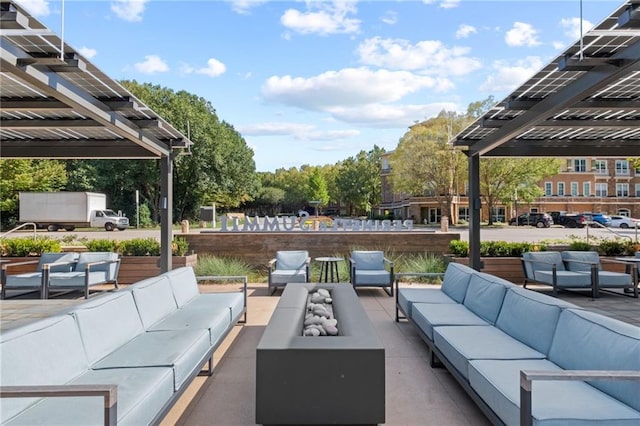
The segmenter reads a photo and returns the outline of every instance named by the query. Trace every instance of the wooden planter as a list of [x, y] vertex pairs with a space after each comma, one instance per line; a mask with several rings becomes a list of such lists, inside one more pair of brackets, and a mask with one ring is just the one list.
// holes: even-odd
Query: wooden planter
[[[524, 276], [521, 263], [520, 257], [482, 257], [481, 261], [483, 265], [482, 272], [500, 277], [516, 284], [522, 284], [524, 280]], [[452, 257], [452, 260], [457, 263], [463, 264], [468, 266], [469, 262], [469, 258], [465, 257]]]
[[[149, 278], [160, 274], [160, 268], [159, 266], [160, 256], [123, 256], [121, 259], [121, 264], [118, 276], [118, 280], [119, 284], [131, 284], [146, 278]], [[172, 267], [175, 268], [186, 266], [191, 266], [195, 267], [197, 262], [197, 254], [183, 256], [172, 256]], [[9, 271], [13, 274], [36, 271], [37, 263], [28, 265], [18, 266]], [[39, 257], [12, 257], [10, 258], [3, 258], [3, 260], [8, 260], [12, 263], [16, 262], [31, 261], [36, 261]]]

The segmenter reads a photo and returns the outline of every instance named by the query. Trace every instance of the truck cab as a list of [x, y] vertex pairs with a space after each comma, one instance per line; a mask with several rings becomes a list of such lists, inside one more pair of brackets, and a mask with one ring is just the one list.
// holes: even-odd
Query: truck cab
[[114, 210], [106, 209], [104, 210], [94, 210], [91, 212], [90, 223], [90, 227], [103, 227], [107, 231], [112, 231], [117, 228], [119, 230], [125, 230], [129, 225], [129, 219], [123, 216], [120, 216], [113, 211]]

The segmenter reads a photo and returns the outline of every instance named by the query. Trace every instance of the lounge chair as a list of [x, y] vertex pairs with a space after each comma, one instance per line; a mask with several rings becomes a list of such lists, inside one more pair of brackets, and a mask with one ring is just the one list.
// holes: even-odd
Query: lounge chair
[[521, 259], [524, 275], [523, 287], [525, 288], [529, 282], [553, 286], [553, 295], [557, 296], [558, 289], [591, 289], [593, 298], [598, 297], [597, 286], [597, 268], [593, 267], [590, 273], [573, 271], [567, 269], [563, 260], [560, 252], [554, 251], [547, 251], [543, 252], [524, 252]]
[[363, 286], [368, 286], [381, 287], [389, 296], [393, 296], [394, 263], [385, 257], [383, 251], [352, 251], [350, 258], [350, 277], [351, 283], [354, 287]]
[[[44, 279], [45, 274], [53, 272], [68, 272], [73, 270], [79, 256], [78, 253], [73, 253], [63, 252], [61, 253], [42, 253], [39, 259], [29, 261], [9, 263], [2, 265], [1, 281], [2, 285], [1, 298], [5, 299], [7, 295], [7, 290], [13, 291], [17, 291], [21, 294], [32, 292], [39, 292], [41, 300], [47, 298], [46, 291], [47, 291]], [[29, 272], [10, 275], [10, 269], [19, 266], [38, 263], [35, 272]]]
[[118, 286], [117, 278], [120, 264], [120, 259], [118, 253], [108, 252], [86, 252], [80, 254], [73, 270], [64, 272], [51, 272], [46, 274], [45, 281], [47, 298], [50, 292], [60, 291], [79, 290], [84, 292], [85, 299], [89, 297], [89, 293], [90, 287], [98, 285], [112, 283], [117, 290]]
[[299, 283], [309, 282], [310, 278], [310, 258], [307, 250], [301, 250], [299, 251], [276, 251], [276, 257], [270, 260], [268, 264], [268, 286], [270, 291], [270, 295], [273, 295], [277, 287], [283, 287], [290, 283], [296, 282]]
[[598, 297], [598, 293], [600, 289], [607, 289], [616, 288], [633, 290], [633, 297], [638, 298], [638, 291], [636, 273], [623, 273], [603, 270], [602, 266], [602, 262], [613, 263], [625, 263], [619, 261], [608, 259], [601, 259], [598, 253], [594, 251], [562, 251], [561, 255], [567, 270], [579, 272], [591, 275], [593, 270], [595, 281], [595, 297]]

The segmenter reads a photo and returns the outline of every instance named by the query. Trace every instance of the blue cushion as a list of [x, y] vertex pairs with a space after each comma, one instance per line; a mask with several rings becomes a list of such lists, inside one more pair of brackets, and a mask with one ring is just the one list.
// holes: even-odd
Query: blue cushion
[[411, 318], [414, 322], [429, 339], [433, 342], [433, 328], [439, 326], [482, 325], [489, 325], [487, 322], [473, 313], [464, 306], [459, 304], [444, 304], [422, 303], [417, 303], [413, 305]]
[[222, 292], [220, 293], [204, 293], [194, 299], [186, 306], [183, 308], [211, 311], [212, 307], [215, 307], [224, 305], [230, 309], [230, 323], [235, 324], [244, 312], [245, 309], [244, 292]]
[[473, 274], [477, 271], [467, 266], [453, 262], [450, 262], [445, 272], [442, 285], [442, 291], [458, 303], [462, 303], [466, 294], [470, 279], [472, 274]]
[[577, 308], [577, 306], [543, 294], [516, 287], [508, 288], [500, 313], [496, 322], [496, 326], [511, 336], [542, 353], [547, 354], [553, 338], [561, 309], [568, 308]]
[[458, 303], [438, 288], [399, 288], [397, 293], [398, 301], [398, 305], [409, 319], [412, 315], [412, 305], [416, 303], [440, 303], [453, 304]]
[[[574, 309], [567, 309], [562, 312], [559, 319], [557, 329], [549, 351], [549, 359], [564, 369], [589, 370], [640, 370], [640, 328], [596, 313]], [[640, 381], [593, 381], [593, 386], [611, 395], [615, 398], [640, 411]]]
[[[580, 425], [623, 425], [627, 426], [638, 425], [640, 421], [640, 414], [622, 403], [605, 395], [586, 383], [578, 381], [533, 381], [532, 413], [535, 425], [563, 426]], [[537, 359], [519, 360], [472, 360], [469, 364], [469, 383], [482, 399], [490, 405], [503, 422], [509, 425], [520, 425], [520, 370], [536, 370], [559, 371], [559, 367], [547, 360]]]
[[172, 367], [174, 371], [174, 384], [175, 390], [179, 389], [192, 372], [194, 368], [199, 369], [199, 363], [210, 348], [210, 336], [208, 330], [198, 329], [191, 329], [187, 330], [176, 330], [150, 331], [137, 336], [91, 366], [95, 369], [104, 369], [142, 367]]
[[178, 307], [184, 306], [200, 294], [199, 289], [194, 271], [192, 267], [182, 267], [170, 271], [164, 274], [169, 279], [176, 303]]
[[29, 272], [31, 273], [26, 273], [11, 275], [7, 275], [6, 280], [6, 289], [14, 288], [19, 289], [24, 288], [33, 289], [35, 288], [40, 289], [42, 286], [42, 272]]
[[491, 324], [495, 324], [497, 318], [506, 292], [507, 286], [504, 281], [487, 274], [475, 273], [471, 277], [465, 298], [463, 304], [470, 310]]
[[[84, 252], [79, 255], [75, 270], [79, 272], [85, 272], [86, 264], [96, 262], [114, 261], [118, 259], [118, 254], [111, 252]], [[117, 280], [118, 264], [114, 262], [115, 263], [107, 263], [91, 266], [90, 270], [93, 272], [98, 271], [106, 272], [107, 280]]]
[[178, 310], [168, 277], [164, 274], [153, 280], [148, 280], [143, 285], [139, 285], [132, 289], [133, 296], [140, 316], [145, 329], [149, 329], [156, 323]]
[[[556, 272], [556, 284], [558, 287], [575, 288], [591, 288], [592, 286], [591, 278], [590, 274], [579, 272], [561, 270]], [[553, 275], [551, 271], [535, 271], [535, 279], [540, 282], [553, 285]]]
[[555, 264], [558, 271], [565, 270], [564, 264], [562, 260], [562, 256], [560, 252], [552, 251], [546, 251], [542, 252], [526, 252], [522, 254], [523, 259], [534, 261], [536, 262], [524, 262], [525, 270], [527, 277], [537, 279], [535, 272], [538, 271], [552, 271], [552, 264]]
[[355, 269], [355, 278], [354, 285], [381, 286], [389, 286], [392, 284], [392, 280], [390, 272], [385, 270], [363, 270]]
[[306, 267], [306, 263], [309, 256], [308, 251], [304, 250], [298, 251], [276, 251], [276, 270], [296, 270], [301, 269]]
[[150, 328], [150, 331], [175, 330], [195, 330], [199, 329], [206, 330], [209, 335], [209, 343], [211, 347], [217, 345], [231, 325], [230, 316], [230, 309], [224, 304], [217, 306], [211, 303], [209, 309], [189, 309], [189, 307], [182, 308], [166, 318], [160, 321]]
[[350, 258], [355, 262], [355, 266], [356, 270], [385, 270], [384, 259], [384, 253], [381, 251], [352, 251]]
[[306, 271], [303, 269], [298, 270], [278, 270], [274, 271], [270, 274], [271, 278], [271, 283], [276, 284], [282, 284], [291, 283], [295, 282], [302, 283], [307, 281]]
[[447, 326], [435, 327], [433, 332], [435, 345], [462, 375], [468, 378], [468, 364], [470, 360], [483, 359], [544, 359], [545, 355], [518, 341], [495, 327], [488, 326]]
[[599, 286], [604, 288], [609, 286], [613, 287], [626, 286], [632, 286], [632, 278], [631, 274], [622, 273], [610, 271], [604, 271], [602, 270], [598, 272], [598, 282]]
[[[49, 287], [53, 289], [58, 288], [63, 288], [67, 289], [72, 288], [84, 288], [87, 275], [83, 272], [73, 271], [75, 272], [54, 272], [49, 275]], [[111, 280], [108, 279], [107, 272], [103, 271], [98, 271], [94, 272], [90, 272], [88, 276], [88, 284], [89, 286], [101, 284]]]
[[40, 257], [37, 269], [38, 272], [41, 272], [44, 264], [60, 262], [71, 262], [64, 265], [58, 265], [49, 268], [50, 272], [68, 272], [73, 270], [75, 266], [75, 261], [78, 261], [79, 253], [70, 253], [62, 252], [60, 253], [43, 253]]

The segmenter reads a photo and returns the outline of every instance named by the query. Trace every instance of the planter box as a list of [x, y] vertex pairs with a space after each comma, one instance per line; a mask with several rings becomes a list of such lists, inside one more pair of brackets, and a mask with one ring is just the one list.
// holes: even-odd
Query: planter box
[[[120, 268], [118, 275], [118, 283], [125, 285], [131, 284], [141, 280], [155, 276], [160, 275], [159, 256], [122, 256]], [[197, 262], [197, 254], [183, 256], [172, 256], [172, 268], [177, 268], [185, 266], [191, 266], [195, 267]], [[15, 274], [36, 271], [37, 263], [18, 266], [10, 270], [11, 274]], [[31, 261], [36, 261], [39, 257], [6, 257], [1, 260], [7, 260], [12, 263], [16, 262]]]

